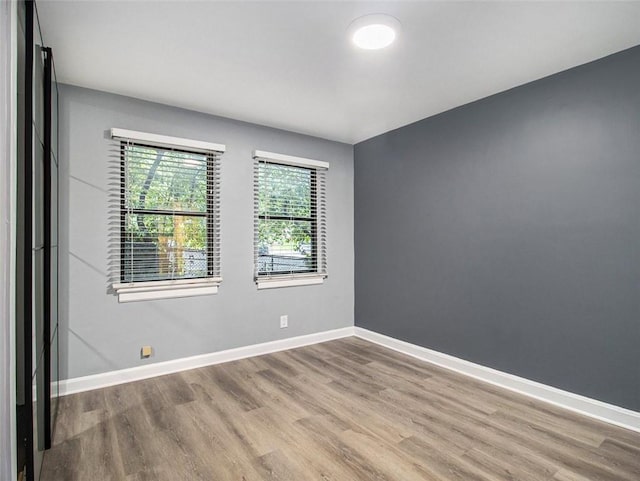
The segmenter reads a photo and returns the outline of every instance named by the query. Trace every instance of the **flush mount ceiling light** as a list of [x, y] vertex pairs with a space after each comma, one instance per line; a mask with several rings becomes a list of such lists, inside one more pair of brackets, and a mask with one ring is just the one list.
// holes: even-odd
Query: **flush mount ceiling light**
[[371, 14], [358, 18], [352, 22], [348, 30], [349, 36], [354, 44], [358, 47], [367, 50], [376, 50], [384, 48], [392, 44], [396, 38], [400, 29], [400, 22], [395, 18], [385, 14]]

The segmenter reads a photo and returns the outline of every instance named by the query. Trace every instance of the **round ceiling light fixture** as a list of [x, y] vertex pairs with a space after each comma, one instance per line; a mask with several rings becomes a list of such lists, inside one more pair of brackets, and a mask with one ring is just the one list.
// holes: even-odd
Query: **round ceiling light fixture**
[[358, 47], [367, 50], [377, 50], [387, 47], [393, 43], [397, 37], [400, 29], [400, 22], [395, 18], [389, 15], [383, 14], [370, 14], [358, 18], [352, 22], [348, 29], [349, 35], [353, 43]]

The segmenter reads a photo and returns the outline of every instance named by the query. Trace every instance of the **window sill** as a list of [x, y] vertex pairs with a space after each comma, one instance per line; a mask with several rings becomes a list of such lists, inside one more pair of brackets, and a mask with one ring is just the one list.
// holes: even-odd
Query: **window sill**
[[215, 280], [205, 280], [198, 282], [181, 280], [114, 284], [113, 287], [118, 296], [118, 301], [121, 303], [150, 300], [155, 300], [199, 296], [217, 294], [221, 279]]
[[258, 290], [265, 289], [291, 287], [313, 285], [324, 284], [325, 275], [312, 275], [314, 276], [294, 277], [295, 278], [287, 277], [257, 278], [256, 282]]

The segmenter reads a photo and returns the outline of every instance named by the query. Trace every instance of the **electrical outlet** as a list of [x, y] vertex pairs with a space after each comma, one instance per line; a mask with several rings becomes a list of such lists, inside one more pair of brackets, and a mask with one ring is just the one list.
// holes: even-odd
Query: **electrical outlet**
[[140, 357], [143, 359], [151, 357], [152, 353], [152, 347], [150, 346], [142, 346], [140, 353]]
[[280, 316], [280, 328], [287, 328], [288, 326], [288, 315], [284, 315]]

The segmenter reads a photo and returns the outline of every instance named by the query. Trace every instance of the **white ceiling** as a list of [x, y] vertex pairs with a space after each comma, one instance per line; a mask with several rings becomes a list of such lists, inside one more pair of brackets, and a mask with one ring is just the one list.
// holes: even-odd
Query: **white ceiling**
[[[640, 2], [367, 2], [337, 2], [315, 1], [293, 2], [190, 2], [38, 1], [38, 8], [46, 44], [53, 47], [59, 81], [350, 143], [354, 143], [466, 103], [640, 44]], [[364, 14], [381, 12], [396, 16], [403, 26], [398, 42], [383, 51], [355, 50], [345, 35], [351, 21]]]

